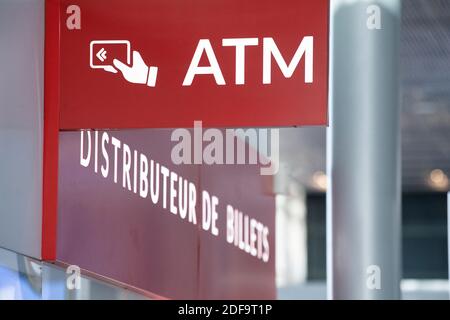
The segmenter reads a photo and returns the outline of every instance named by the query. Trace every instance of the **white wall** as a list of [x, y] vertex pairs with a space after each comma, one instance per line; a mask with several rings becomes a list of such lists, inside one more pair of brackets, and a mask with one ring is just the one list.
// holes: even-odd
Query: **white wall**
[[0, 0], [0, 246], [12, 250], [37, 258], [41, 256], [42, 213], [42, 173], [43, 141], [43, 119], [44, 21], [44, 0]]

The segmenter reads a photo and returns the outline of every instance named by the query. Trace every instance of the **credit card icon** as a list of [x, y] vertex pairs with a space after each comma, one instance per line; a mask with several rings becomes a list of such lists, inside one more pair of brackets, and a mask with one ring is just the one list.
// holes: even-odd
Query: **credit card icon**
[[130, 64], [131, 55], [130, 52], [130, 42], [126, 40], [95, 40], [90, 42], [90, 67], [94, 69], [103, 69], [107, 71], [114, 69], [113, 62], [114, 59]]

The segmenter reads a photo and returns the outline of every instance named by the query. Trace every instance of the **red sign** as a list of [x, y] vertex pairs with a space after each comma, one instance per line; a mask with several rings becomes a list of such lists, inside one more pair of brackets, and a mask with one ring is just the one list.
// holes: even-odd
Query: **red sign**
[[[195, 121], [201, 121], [204, 127], [268, 127], [327, 124], [328, 40], [329, 0], [207, 0], [185, 1], [162, 0], [46, 0], [43, 223], [42, 258], [75, 264], [88, 271], [170, 298], [271, 298], [275, 297], [274, 268], [274, 198], [261, 192], [263, 182], [257, 166], [203, 167], [199, 165], [176, 167], [169, 159], [169, 135], [148, 130], [108, 130], [118, 129], [192, 127]], [[152, 168], [160, 173], [168, 187], [166, 195], [176, 194], [188, 202], [172, 206], [173, 196], [154, 198], [150, 176]], [[91, 158], [78, 153], [88, 146], [80, 147], [80, 132], [67, 132], [84, 128], [109, 129], [91, 133]], [[118, 163], [112, 155], [119, 149], [122, 153]], [[104, 144], [104, 131], [110, 135]]]
[[266, 177], [261, 176], [257, 165], [219, 165], [215, 166], [199, 165], [173, 165], [171, 161], [170, 130], [141, 129], [137, 130], [60, 132], [58, 236], [56, 260], [68, 264], [74, 264], [85, 270], [147, 291], [160, 296], [177, 299], [272, 299], [276, 298], [275, 279], [275, 200], [273, 194], [268, 193]]
[[223, 127], [321, 125], [327, 125], [328, 37], [329, 0], [246, 0], [207, 0], [185, 1], [151, 0], [60, 0], [60, 32], [59, 36], [60, 80], [60, 129], [104, 128], [192, 127], [194, 120], [201, 120], [205, 126]]

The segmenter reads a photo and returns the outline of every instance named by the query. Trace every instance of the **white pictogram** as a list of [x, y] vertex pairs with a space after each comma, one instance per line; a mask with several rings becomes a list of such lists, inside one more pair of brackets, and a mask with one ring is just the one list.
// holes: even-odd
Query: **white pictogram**
[[103, 62], [104, 61], [105, 61], [107, 57], [106, 56], [107, 51], [103, 48], [102, 48], [97, 52], [96, 56], [99, 60]]
[[[90, 67], [94, 69], [102, 69], [108, 72], [117, 73], [120, 71], [126, 81], [136, 84], [145, 84], [151, 87], [155, 87], [156, 83], [158, 68], [153, 66], [147, 66], [141, 55], [138, 51], [133, 51], [132, 63], [131, 61], [130, 42], [126, 40], [95, 40], [90, 42]], [[121, 57], [126, 57], [126, 61], [122, 61], [116, 56], [115, 58], [114, 54], [121, 54]], [[115, 52], [112, 55], [111, 52]]]

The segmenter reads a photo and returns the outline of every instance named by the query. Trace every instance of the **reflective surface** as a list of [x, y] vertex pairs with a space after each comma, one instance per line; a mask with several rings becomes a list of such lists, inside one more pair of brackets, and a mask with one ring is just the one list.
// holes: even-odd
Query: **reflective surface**
[[79, 289], [68, 289], [67, 282], [72, 283], [69, 278], [73, 274], [67, 274], [64, 268], [51, 264], [40, 261], [0, 248], [0, 300], [24, 299], [27, 300], [45, 300], [50, 299], [54, 300], [105, 299], [147, 299], [147, 297], [131, 290], [89, 277], [82, 274]]

